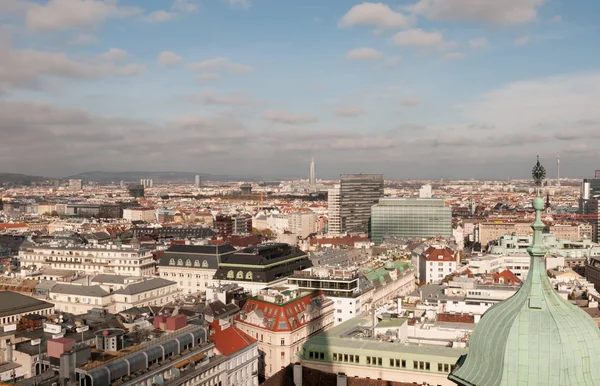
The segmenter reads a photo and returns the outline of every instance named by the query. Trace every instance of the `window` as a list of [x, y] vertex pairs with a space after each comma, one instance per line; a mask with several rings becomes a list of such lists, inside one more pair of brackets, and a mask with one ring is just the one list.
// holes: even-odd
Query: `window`
[[194, 263], [194, 267], [199, 267], [200, 265], [200, 263], [197, 259]]
[[406, 368], [406, 360], [401, 360], [401, 366], [402, 368]]
[[234, 274], [233, 270], [229, 270], [231, 271], [228, 271], [227, 276], [228, 279], [232, 279], [234, 278]]
[[238, 271], [236, 275], [236, 279], [243, 279], [244, 277], [244, 275], [242, 271]]
[[378, 358], [376, 359], [378, 359], [378, 363], [376, 363], [380, 366], [382, 366], [382, 358], [380, 357]]
[[419, 363], [419, 368], [420, 370], [424, 370], [424, 363], [425, 362], [421, 361]]
[[178, 259], [177, 264], [179, 266], [183, 266], [183, 261], [182, 259]]
[[440, 362], [438, 365], [438, 372], [443, 372], [443, 366]]
[[285, 344], [285, 339], [281, 339], [281, 340], [280, 342], [283, 347]]
[[202, 265], [203, 268], [208, 268], [208, 264], [207, 260], [203, 260]]
[[247, 272], [245, 276], [246, 281], [247, 280], [251, 280], [253, 279], [253, 275], [252, 272]]
[[360, 362], [359, 358], [360, 359], [359, 355], [355, 355], [355, 363], [359, 363]]
[[370, 365], [371, 363], [371, 357], [369, 356], [366, 357], [367, 365]]
[[348, 355], [348, 354], [344, 354], [344, 362], [348, 362], [348, 358], [349, 360]]
[[186, 259], [185, 266], [187, 267], [191, 267], [192, 265], [192, 263], [190, 259]]
[[313, 353], [311, 350], [309, 353], [309, 359], [313, 359]]
[[175, 265], [175, 259], [171, 258], [169, 262], [169, 265]]
[[333, 353], [333, 361], [337, 361], [337, 353]]
[[413, 361], [413, 369], [416, 370], [418, 369], [418, 361]]
[[323, 352], [319, 353], [320, 355], [319, 354], [319, 359], [324, 360], [324, 353]]
[[448, 364], [444, 364], [444, 372], [448, 373], [449, 371], [449, 366]]
[[394, 365], [394, 359], [389, 358], [391, 359], [389, 359], [390, 367], [393, 367]]
[[430, 371], [430, 362], [425, 362], [425, 370]]
[[352, 353], [349, 357], [349, 361], [350, 363], [354, 363], [354, 356]]

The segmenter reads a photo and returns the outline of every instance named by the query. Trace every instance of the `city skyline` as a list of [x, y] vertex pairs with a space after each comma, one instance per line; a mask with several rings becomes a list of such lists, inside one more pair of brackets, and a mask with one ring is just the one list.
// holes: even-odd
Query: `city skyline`
[[57, 177], [93, 170], [200, 171], [213, 174], [291, 177], [305, 175], [308, 154], [319, 157], [319, 178], [335, 178], [346, 172], [384, 173], [388, 178], [523, 178], [531, 157], [526, 147], [536, 151], [547, 166], [549, 179], [556, 177], [556, 154], [561, 152], [561, 177], [592, 176], [598, 154], [600, 114], [594, 103], [600, 96], [600, 73], [595, 50], [598, 28], [593, 17], [600, 8], [595, 2], [579, 2], [576, 8], [555, 0], [480, 1], [476, 8], [463, 0], [423, 0], [375, 2], [277, 2], [269, 0], [139, 1], [10, 0], [0, 3], [0, 106], [3, 146], [0, 171]]

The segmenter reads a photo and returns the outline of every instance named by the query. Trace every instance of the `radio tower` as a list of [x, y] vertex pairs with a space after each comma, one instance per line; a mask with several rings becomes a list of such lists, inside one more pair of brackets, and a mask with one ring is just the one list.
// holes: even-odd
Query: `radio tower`
[[557, 186], [560, 187], [560, 154], [558, 151], [557, 156]]

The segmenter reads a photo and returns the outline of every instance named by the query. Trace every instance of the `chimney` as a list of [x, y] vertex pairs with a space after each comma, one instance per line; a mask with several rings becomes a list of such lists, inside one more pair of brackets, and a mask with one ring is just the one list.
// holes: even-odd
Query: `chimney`
[[336, 385], [339, 386], [347, 386], [347, 378], [346, 374], [342, 373], [338, 373], [337, 377], [337, 381]]
[[302, 365], [298, 362], [296, 362], [293, 367], [293, 376], [294, 386], [301, 386], [303, 385], [302, 376]]

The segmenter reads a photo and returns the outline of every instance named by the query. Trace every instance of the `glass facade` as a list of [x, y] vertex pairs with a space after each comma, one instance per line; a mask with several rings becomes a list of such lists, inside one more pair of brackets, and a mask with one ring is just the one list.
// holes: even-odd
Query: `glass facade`
[[443, 200], [435, 199], [380, 199], [378, 204], [372, 206], [371, 223], [371, 239], [375, 244], [380, 244], [385, 237], [408, 238], [426, 238], [442, 236], [448, 238], [452, 236], [452, 213], [450, 207], [446, 207]]
[[353, 174], [349, 175], [341, 175], [340, 182], [340, 205], [339, 209], [340, 225], [340, 229], [342, 233], [349, 232], [356, 232], [367, 233], [369, 229], [369, 221], [371, 213], [371, 207], [383, 196], [384, 190], [384, 182], [383, 175], [379, 174]]

